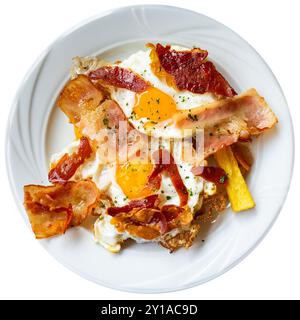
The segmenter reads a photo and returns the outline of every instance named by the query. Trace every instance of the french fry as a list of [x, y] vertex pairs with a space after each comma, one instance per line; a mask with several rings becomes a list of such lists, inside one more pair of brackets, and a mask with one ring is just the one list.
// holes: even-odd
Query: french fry
[[242, 175], [237, 162], [230, 147], [227, 147], [220, 150], [215, 154], [215, 158], [218, 163], [220, 167], [224, 169], [228, 176], [228, 183], [226, 188], [232, 208], [236, 212], [243, 211], [254, 207], [255, 203], [249, 191], [246, 183]]

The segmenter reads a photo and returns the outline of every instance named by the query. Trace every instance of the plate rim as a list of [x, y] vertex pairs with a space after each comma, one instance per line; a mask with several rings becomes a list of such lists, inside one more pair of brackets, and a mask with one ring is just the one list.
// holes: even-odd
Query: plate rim
[[253, 50], [259, 57], [273, 77], [283, 98], [286, 105], [286, 109], [291, 131], [291, 166], [289, 172], [287, 173], [289, 182], [284, 194], [283, 193], [282, 201], [270, 224], [263, 234], [256, 240], [255, 244], [242, 255], [225, 268], [204, 279], [175, 288], [155, 289], [134, 288], [134, 289], [118, 286], [114, 286], [88, 275], [65, 262], [60, 260], [48, 250], [39, 242], [46, 252], [62, 265], [79, 276], [85, 279], [111, 289], [127, 292], [149, 294], [173, 292], [187, 289], [201, 285], [222, 275], [234, 267], [250, 255], [262, 241], [270, 231], [276, 222], [288, 195], [292, 181], [295, 162], [295, 135], [293, 123], [289, 106], [285, 95], [277, 78], [272, 70], [257, 50], [246, 40], [233, 30], [217, 20], [199, 12], [183, 7], [167, 5], [153, 4], [141, 4], [139, 5], [133, 5], [121, 6], [98, 13], [87, 18], [69, 28], [61, 34], [53, 41], [41, 52], [28, 69], [25, 75], [19, 84], [10, 109], [6, 124], [5, 145], [5, 160], [7, 176], [14, 200], [23, 219], [29, 231], [30, 227], [22, 213], [24, 209], [17, 195], [12, 175], [12, 170], [9, 158], [9, 148], [10, 142], [9, 135], [14, 114], [17, 108], [17, 102], [21, 92], [28, 79], [36, 67], [53, 48], [68, 35], [81, 28], [87, 24], [120, 11], [125, 11], [134, 8], [160, 8], [172, 10], [184, 11], [206, 17], [224, 27], [232, 32]]

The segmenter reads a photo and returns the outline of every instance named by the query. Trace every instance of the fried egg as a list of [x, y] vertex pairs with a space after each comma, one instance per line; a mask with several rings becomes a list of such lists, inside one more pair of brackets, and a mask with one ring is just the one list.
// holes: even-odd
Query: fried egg
[[[194, 108], [215, 101], [214, 95], [209, 93], [201, 94], [197, 94], [187, 91], [178, 91], [161, 81], [152, 71], [151, 66], [150, 49], [136, 52], [117, 65], [120, 67], [127, 68], [138, 74], [144, 79], [152, 85], [147, 90], [141, 93], [136, 93], [127, 89], [117, 88], [110, 88], [111, 92], [111, 97], [118, 103], [129, 120], [136, 129], [146, 134], [156, 137], [180, 138], [184, 135], [182, 131], [174, 126], [171, 121], [172, 116], [177, 112]], [[188, 50], [185, 48], [175, 46], [171, 47], [178, 50]]]

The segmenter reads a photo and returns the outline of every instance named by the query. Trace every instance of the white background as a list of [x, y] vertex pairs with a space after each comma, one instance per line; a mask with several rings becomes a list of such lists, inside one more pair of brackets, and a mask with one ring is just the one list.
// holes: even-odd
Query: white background
[[300, 4], [297, 0], [273, 1], [252, 0], [248, 1], [228, 0], [190, 1], [118, 1], [114, 0], [104, 1], [95, 0], [71, 1], [64, 0], [36, 1], [31, 0], [21, 1], [0, 1], [0, 68], [1, 72], [0, 81], [0, 134], [1, 140], [0, 179], [0, 299], [191, 299], [300, 299], [300, 168], [297, 164], [298, 154], [296, 150], [294, 176], [288, 197], [278, 220], [268, 235], [255, 251], [240, 264], [217, 279], [198, 287], [179, 292], [153, 295], [130, 294], [105, 288], [90, 282], [69, 271], [52, 258], [38, 243], [25, 225], [14, 202], [7, 179], [4, 146], [6, 123], [13, 97], [25, 73], [40, 53], [63, 32], [81, 21], [102, 11], [125, 5], [148, 3], [155, 3], [182, 6], [205, 14], [223, 23], [234, 30], [250, 43], [262, 56], [267, 62], [280, 82], [289, 104], [295, 128], [296, 148], [300, 131], [300, 101], [299, 97], [300, 87]]

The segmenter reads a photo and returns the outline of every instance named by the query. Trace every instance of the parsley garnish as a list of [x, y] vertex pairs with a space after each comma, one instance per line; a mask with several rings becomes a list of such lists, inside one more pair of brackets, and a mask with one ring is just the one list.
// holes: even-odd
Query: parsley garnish
[[219, 182], [220, 184], [224, 184], [227, 179], [227, 176], [226, 175], [222, 175], [224, 176], [220, 177]]

